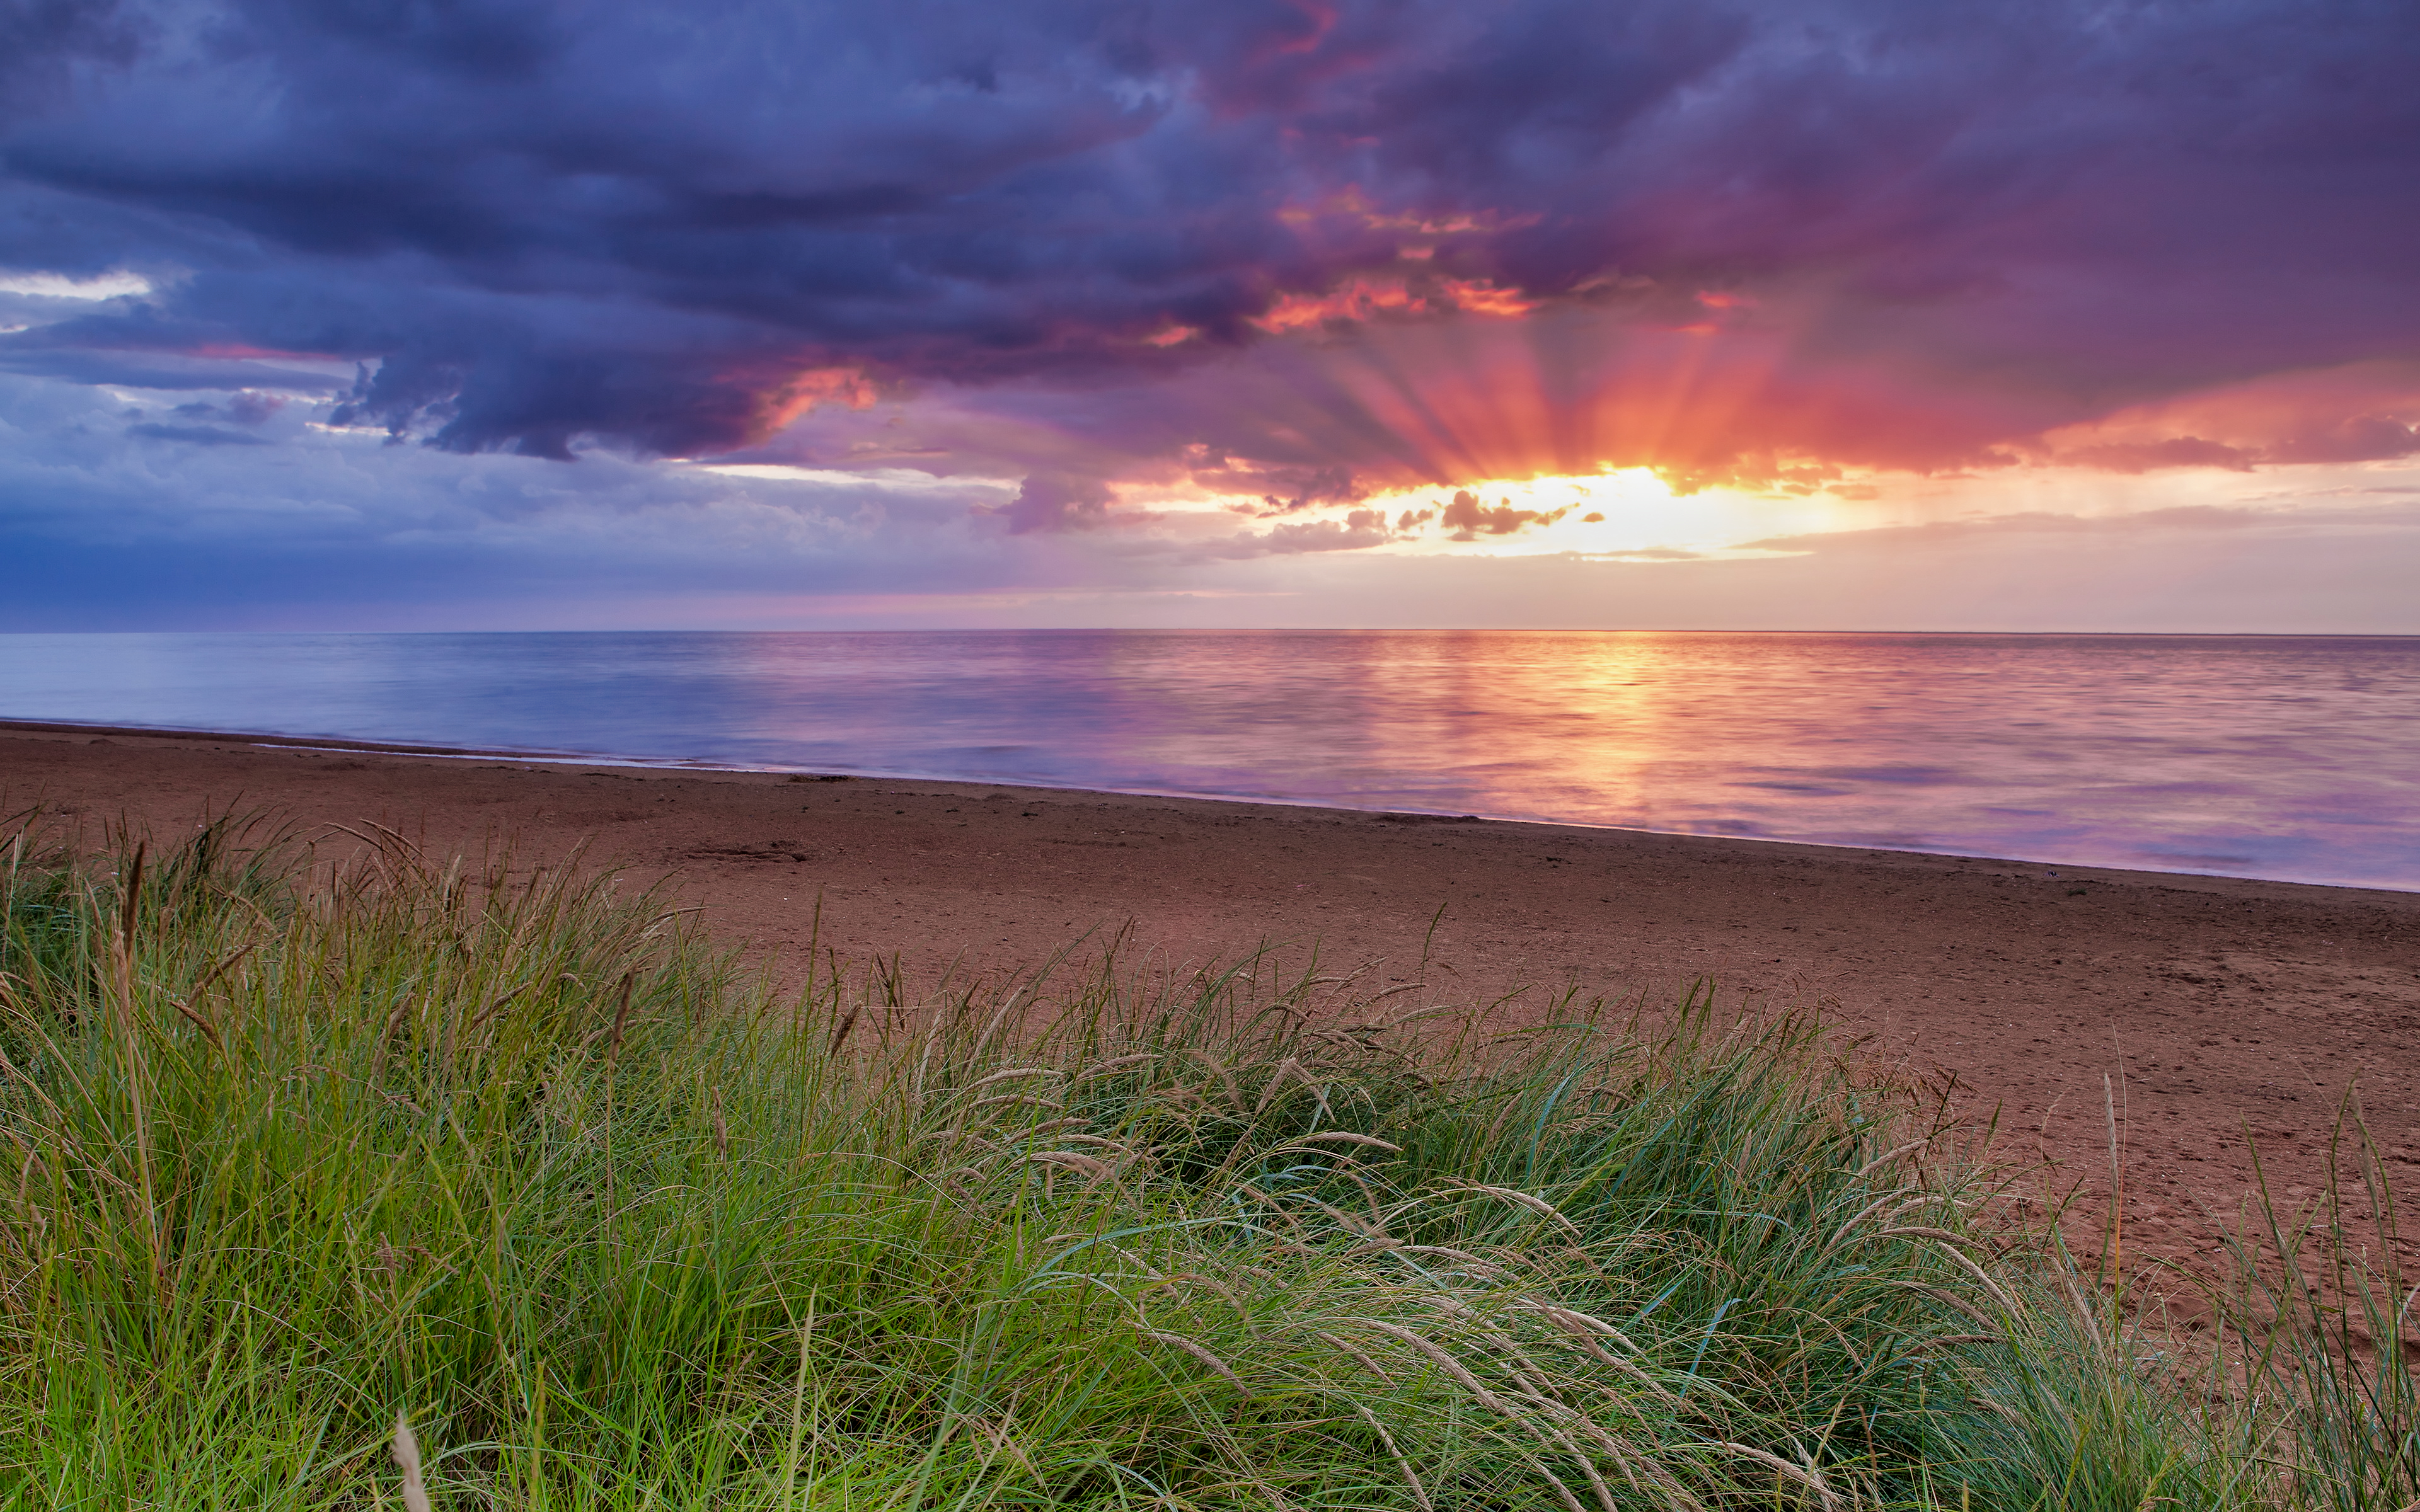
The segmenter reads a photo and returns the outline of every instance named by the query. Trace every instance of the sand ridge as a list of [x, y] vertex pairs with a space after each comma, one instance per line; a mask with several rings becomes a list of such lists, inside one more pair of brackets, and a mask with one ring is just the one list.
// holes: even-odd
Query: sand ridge
[[2353, 1082], [2398, 1178], [2420, 1174], [2420, 894], [1577, 827], [908, 779], [799, 780], [774, 775], [423, 756], [23, 724], [0, 726], [0, 811], [36, 804], [91, 822], [128, 818], [164, 833], [231, 807], [272, 807], [306, 826], [376, 819], [439, 851], [476, 849], [507, 833], [531, 859], [557, 858], [593, 836], [593, 856], [675, 885], [726, 938], [769, 951], [794, 971], [813, 932], [845, 959], [897, 952], [911, 979], [930, 980], [952, 960], [1001, 970], [1030, 964], [1080, 934], [1127, 929], [1133, 946], [1199, 962], [1276, 942], [1393, 985], [1422, 974], [1445, 995], [1518, 1022], [1568, 985], [1668, 993], [1699, 976], [1780, 1004], [1824, 1003], [1836, 1024], [1947, 1085], [1971, 1112], [1997, 1111], [2004, 1153], [2046, 1156], [2088, 1186], [2108, 1187], [2108, 1103], [2121, 1108], [2130, 1248], [2180, 1254], [2207, 1245], [2197, 1209], [2231, 1210], [2253, 1180], [2243, 1134], [2258, 1138], [2273, 1188], [2290, 1199], [2317, 1184], [2337, 1096]]

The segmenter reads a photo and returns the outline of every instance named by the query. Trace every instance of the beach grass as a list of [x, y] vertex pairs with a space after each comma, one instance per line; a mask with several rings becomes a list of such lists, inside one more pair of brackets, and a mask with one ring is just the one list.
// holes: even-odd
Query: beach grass
[[1540, 1026], [1496, 1036], [1417, 989], [1388, 994], [1259, 957], [1196, 973], [1095, 950], [1016, 979], [908, 999], [895, 972], [827, 964], [803, 994], [778, 994], [659, 895], [593, 870], [435, 861], [372, 827], [321, 849], [230, 819], [162, 851], [127, 841], [85, 854], [28, 823], [8, 846], [0, 1004], [0, 1504], [61, 1508], [1824, 1508], [2319, 1507], [2391, 1512], [2418, 1498], [2401, 1280], [2338, 1231], [2324, 1275], [2278, 1271], [2329, 1235], [2290, 1221], [2242, 1239], [2241, 1390], [2217, 1390], [2048, 1236], [2010, 1228], [1939, 1111], [1909, 1086], [1842, 1057], [1813, 1018], [1721, 1010], [1707, 987], [1668, 1005], [1568, 1000]]

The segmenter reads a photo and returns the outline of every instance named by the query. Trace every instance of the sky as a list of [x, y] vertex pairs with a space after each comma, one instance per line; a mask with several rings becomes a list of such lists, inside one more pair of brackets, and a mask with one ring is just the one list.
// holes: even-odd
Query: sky
[[1278, 0], [818, 4], [791, 0], [0, 0], [0, 630], [1386, 625], [2420, 633], [2420, 19], [2408, 0], [2081, 4], [2046, 0]]

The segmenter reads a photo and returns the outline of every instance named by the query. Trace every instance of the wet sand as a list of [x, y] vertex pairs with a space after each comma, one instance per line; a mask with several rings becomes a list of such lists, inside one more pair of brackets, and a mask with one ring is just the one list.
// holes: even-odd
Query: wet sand
[[38, 804], [93, 825], [127, 818], [163, 835], [229, 808], [271, 808], [306, 826], [376, 819], [441, 852], [476, 850], [508, 834], [530, 860], [560, 857], [581, 842], [645, 881], [667, 876], [721, 934], [798, 968], [820, 908], [821, 943], [851, 960], [898, 953], [912, 980], [931, 982], [950, 962], [992, 974], [1032, 964], [1084, 933], [1128, 929], [1132, 946], [1199, 963], [1273, 942], [1345, 970], [1367, 965], [1373, 991], [1424, 977], [1440, 997], [1533, 1016], [1563, 988], [1669, 995], [1696, 977], [1782, 1005], [1822, 1004], [1836, 1025], [1943, 1084], [1977, 1117], [1997, 1110], [2001, 1155], [2047, 1159], [2091, 1192], [2106, 1193], [2111, 1093], [2121, 1115], [2129, 1250], [2183, 1256], [2207, 1245], [2201, 1210], [2231, 1211], [2253, 1180], [2244, 1134], [2256, 1136], [2279, 1196], [2305, 1196], [2319, 1179], [2337, 1097], [2354, 1082], [2400, 1187], [2420, 1175], [2420, 894], [1575, 827], [918, 780], [799, 781], [781, 775], [628, 768], [260, 744], [242, 738], [0, 724], [0, 812]]

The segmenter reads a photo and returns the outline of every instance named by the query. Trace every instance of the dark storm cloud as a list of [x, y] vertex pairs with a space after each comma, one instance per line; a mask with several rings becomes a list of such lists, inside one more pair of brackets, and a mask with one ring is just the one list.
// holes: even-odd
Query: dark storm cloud
[[[1047, 380], [1089, 400], [1255, 341], [1276, 301], [1392, 269], [1483, 301], [1608, 304], [1676, 323], [1708, 292], [1768, 285], [1823, 291], [1797, 336], [1807, 363], [1966, 385], [2024, 427], [2279, 370], [2420, 353], [2420, 20], [2407, 3], [2012, 3], [1392, 0], [1166, 6], [1066, 0], [835, 6], [757, 0], [600, 7], [523, 0], [6, 1], [0, 4], [0, 266], [154, 274], [156, 293], [0, 338], [0, 365], [69, 377], [141, 363], [275, 352], [361, 361], [366, 372], [337, 420], [430, 437], [447, 448], [566, 456], [582, 437], [644, 453], [699, 455], [756, 441], [833, 385], [799, 387], [802, 370], [861, 370], [875, 389]], [[1381, 437], [1296, 459], [1274, 424], [1264, 455], [1241, 437], [1234, 464], [1353, 469]], [[2155, 436], [2106, 459], [2121, 469], [2188, 459]], [[1134, 444], [1162, 455], [1194, 438], [1173, 418]], [[1872, 455], [1935, 460], [1915, 438], [1874, 442]], [[1028, 530], [1081, 519], [1037, 495]]]
[[0, 121], [57, 102], [69, 91], [78, 67], [98, 63], [124, 65], [133, 60], [139, 44], [139, 32], [113, 5], [89, 3], [85, 0], [9, 0], [0, 6]]

